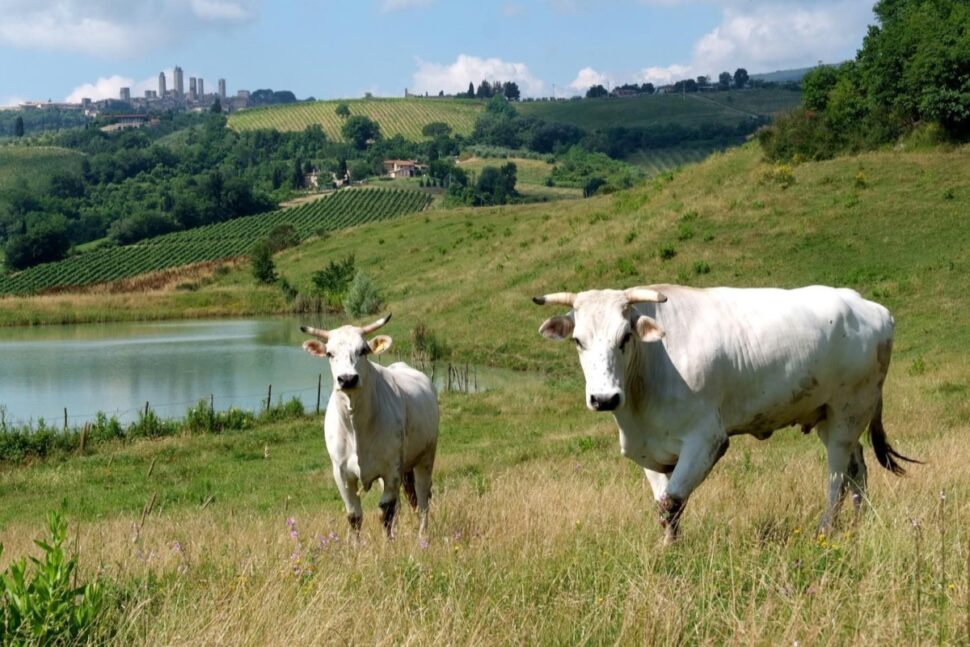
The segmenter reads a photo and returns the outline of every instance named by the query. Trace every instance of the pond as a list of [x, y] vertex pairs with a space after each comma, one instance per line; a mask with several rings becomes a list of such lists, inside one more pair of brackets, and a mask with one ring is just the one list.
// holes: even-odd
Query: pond
[[300, 346], [307, 337], [300, 331], [298, 319], [205, 320], [74, 325], [0, 329], [0, 409], [7, 423], [24, 423], [41, 419], [56, 424], [63, 420], [65, 407], [71, 427], [93, 419], [99, 410], [125, 421], [134, 420], [147, 402], [161, 417], [181, 417], [197, 400], [213, 398], [216, 409], [223, 410], [233, 406], [254, 411], [264, 405], [271, 384], [273, 402], [299, 397], [308, 411], [316, 407], [318, 376], [322, 375], [322, 408], [330, 394], [330, 372], [327, 363], [304, 352]]

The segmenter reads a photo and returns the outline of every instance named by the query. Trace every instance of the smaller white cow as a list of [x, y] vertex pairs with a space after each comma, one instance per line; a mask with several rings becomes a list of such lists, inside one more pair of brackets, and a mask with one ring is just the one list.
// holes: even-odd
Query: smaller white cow
[[349, 523], [354, 532], [360, 532], [363, 516], [358, 488], [368, 491], [375, 480], [382, 479], [383, 493], [379, 504], [384, 530], [391, 538], [400, 488], [403, 484], [409, 503], [419, 511], [421, 535], [426, 531], [439, 422], [439, 410], [433, 385], [427, 376], [402, 362], [395, 363], [386, 368], [368, 361], [367, 355], [383, 353], [391, 347], [392, 339], [380, 334], [369, 341], [364, 337], [382, 326], [391, 319], [389, 315], [362, 328], [348, 325], [330, 331], [304, 326], [300, 330], [317, 338], [304, 342], [303, 348], [312, 355], [329, 359], [334, 387], [326, 410], [324, 428], [327, 448], [331, 459], [334, 478], [346, 508]]

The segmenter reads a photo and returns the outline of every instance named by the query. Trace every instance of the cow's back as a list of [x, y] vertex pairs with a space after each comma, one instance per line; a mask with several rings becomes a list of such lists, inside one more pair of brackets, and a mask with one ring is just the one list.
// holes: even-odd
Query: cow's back
[[667, 334], [661, 351], [650, 348], [648, 370], [656, 391], [661, 391], [660, 401], [695, 401], [701, 406], [717, 406], [728, 428], [743, 423], [754, 413], [778, 412], [778, 417], [794, 417], [800, 409], [808, 410], [827, 400], [836, 389], [846, 388], [886, 366], [892, 338], [893, 320], [884, 306], [865, 300], [853, 290], [814, 286], [792, 290], [720, 288], [698, 289], [679, 286], [657, 286], [668, 298], [667, 303], [638, 307], [656, 318]]

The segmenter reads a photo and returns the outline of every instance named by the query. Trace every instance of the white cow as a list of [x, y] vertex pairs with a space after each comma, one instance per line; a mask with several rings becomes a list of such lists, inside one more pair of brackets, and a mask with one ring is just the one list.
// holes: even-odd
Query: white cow
[[666, 543], [676, 540], [680, 515], [689, 497], [728, 448], [730, 435], [747, 434], [766, 440], [775, 430], [798, 424], [806, 434], [814, 427], [827, 450], [829, 477], [828, 502], [821, 527], [830, 527], [848, 487], [858, 508], [865, 498], [866, 470], [860, 438], [867, 425], [878, 463], [897, 474], [905, 472], [896, 459], [916, 462], [897, 453], [888, 443], [881, 419], [882, 388], [890, 362], [894, 322], [888, 310], [851, 290], [817, 286], [791, 290], [771, 289], [694, 288], [670, 284], [647, 287], [551, 294], [533, 299], [536, 304], [558, 304], [573, 308], [568, 314], [547, 319], [538, 332], [551, 340], [573, 339], [586, 380], [586, 405], [594, 411], [612, 411], [619, 428], [621, 453], [643, 467], [658, 505]]
[[365, 336], [383, 326], [390, 319], [389, 315], [362, 328], [348, 325], [330, 331], [304, 326], [300, 330], [321, 339], [304, 341], [303, 348], [312, 355], [329, 358], [334, 386], [326, 411], [324, 425], [326, 444], [332, 463], [334, 477], [347, 511], [348, 520], [354, 532], [359, 532], [363, 517], [359, 493], [360, 485], [367, 492], [375, 480], [382, 479], [383, 493], [379, 504], [384, 530], [391, 538], [399, 491], [402, 482], [410, 505], [417, 508], [420, 516], [420, 533], [425, 534], [438, 432], [439, 412], [434, 388], [427, 376], [402, 362], [395, 363], [386, 368], [368, 361], [367, 355], [383, 353], [391, 347], [392, 339], [382, 334], [368, 341]]

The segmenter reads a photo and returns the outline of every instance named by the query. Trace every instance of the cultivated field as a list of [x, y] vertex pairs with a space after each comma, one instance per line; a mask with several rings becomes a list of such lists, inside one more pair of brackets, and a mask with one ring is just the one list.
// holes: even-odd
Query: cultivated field
[[667, 171], [691, 164], [697, 163], [705, 159], [713, 153], [723, 151], [724, 147], [709, 145], [698, 145], [673, 148], [666, 148], [644, 149], [626, 158], [626, 162], [643, 168], [649, 176], [654, 176]]
[[31, 187], [36, 188], [53, 174], [62, 171], [77, 171], [80, 167], [82, 154], [65, 148], [49, 146], [33, 146], [9, 145], [0, 147], [0, 191], [11, 188], [22, 182]]
[[591, 99], [549, 102], [543, 101], [522, 103], [517, 107], [523, 115], [537, 117], [550, 121], [570, 123], [585, 129], [598, 129], [620, 126], [632, 128], [675, 124], [686, 127], [695, 127], [708, 124], [736, 124], [753, 116], [764, 115], [769, 116], [795, 107], [800, 102], [800, 92], [787, 90], [747, 90], [710, 93], [693, 93], [685, 95], [652, 95], [640, 97]]
[[519, 158], [473, 158], [465, 160], [459, 162], [459, 166], [470, 173], [479, 174], [484, 167], [489, 166], [500, 167], [509, 162], [515, 163], [517, 168], [517, 177], [516, 190], [528, 198], [538, 200], [555, 200], [577, 198], [582, 197], [582, 189], [568, 187], [546, 186], [546, 180], [549, 178], [554, 165], [541, 159]]
[[344, 119], [336, 114], [336, 107], [342, 103], [348, 104], [351, 115], [364, 115], [378, 122], [385, 137], [391, 137], [399, 134], [412, 141], [426, 140], [421, 131], [426, 124], [434, 122], [444, 122], [450, 126], [455, 134], [470, 135], [476, 119], [485, 104], [477, 100], [400, 99], [383, 98], [375, 99], [307, 102], [247, 110], [231, 114], [228, 126], [239, 131], [264, 128], [282, 131], [300, 131], [313, 124], [320, 124], [330, 139], [343, 142], [341, 131]]
[[[351, 546], [316, 420], [290, 421], [243, 432], [101, 446], [88, 455], [0, 469], [0, 531], [7, 559], [33, 551], [44, 509], [60, 508], [78, 528], [82, 578], [104, 577], [120, 602], [104, 618], [118, 644], [577, 644], [966, 644], [970, 639], [970, 324], [970, 227], [970, 151], [882, 152], [787, 168], [765, 165], [756, 147], [745, 146], [630, 191], [586, 200], [485, 209], [438, 210], [343, 231], [279, 254], [276, 265], [301, 290], [328, 260], [351, 253], [377, 283], [395, 317], [386, 330], [407, 358], [410, 330], [422, 322], [461, 360], [522, 370], [521, 379], [475, 394], [442, 395], [443, 426], [428, 543], [415, 540], [416, 515], [403, 513], [397, 541], [389, 544], [379, 536], [375, 492], [366, 495], [363, 544]], [[826, 488], [824, 454], [817, 438], [788, 429], [763, 442], [739, 437], [686, 507], [682, 542], [663, 551], [649, 488], [632, 462], [620, 458], [612, 419], [584, 409], [582, 377], [572, 347], [540, 339], [535, 328], [555, 309], [535, 307], [528, 298], [536, 293], [666, 281], [703, 285], [848, 285], [889, 306], [896, 318], [896, 343], [883, 416], [891, 441], [901, 452], [928, 461], [900, 479], [877, 466], [869, 449], [871, 508], [856, 522], [846, 509], [841, 526], [828, 537], [815, 534]], [[257, 289], [243, 267], [203, 291], [215, 302], [276, 297], [274, 288]], [[130, 295], [128, 310], [150, 309], [167, 296]], [[17, 300], [39, 316], [58, 307], [46, 298]], [[143, 506], [156, 494], [156, 505], [143, 519]]]
[[18, 273], [0, 277], [0, 295], [39, 293], [57, 288], [74, 288], [120, 280], [172, 268], [245, 255], [276, 226], [286, 223], [294, 226], [302, 241], [316, 234], [395, 217], [425, 208], [430, 202], [430, 196], [414, 191], [367, 189], [349, 189], [300, 206], [236, 219], [152, 238], [127, 246], [101, 248], [57, 262], [34, 266]]

